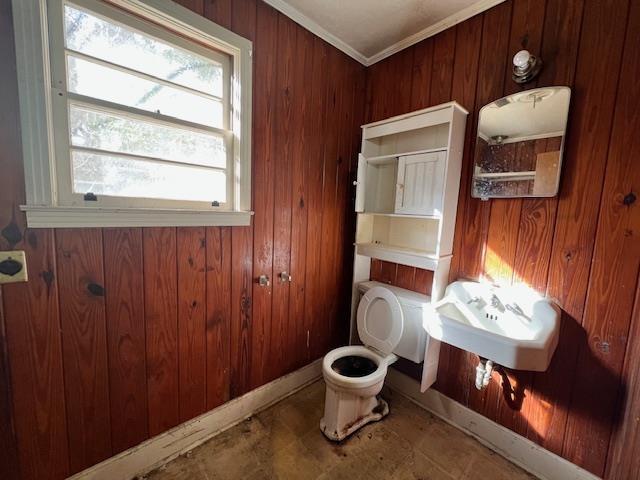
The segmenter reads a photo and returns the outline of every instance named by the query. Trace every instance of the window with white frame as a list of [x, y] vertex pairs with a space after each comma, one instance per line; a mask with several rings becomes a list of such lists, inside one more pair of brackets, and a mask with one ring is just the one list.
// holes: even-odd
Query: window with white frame
[[[167, 0], [25, 0], [35, 6], [45, 7], [47, 32], [41, 31], [44, 86], [42, 112], [24, 110], [33, 102], [22, 101], [25, 88], [21, 86], [21, 109], [25, 144], [35, 134], [47, 137], [47, 159], [29, 157], [29, 148], [25, 149], [28, 202], [26, 208], [29, 226], [133, 225], [140, 218], [139, 225], [248, 224], [250, 211], [250, 113], [251, 96], [250, 42]], [[17, 56], [27, 53], [28, 47], [16, 28]], [[28, 122], [44, 112], [46, 128], [32, 128]], [[17, 15], [24, 18], [35, 12], [25, 8]]]

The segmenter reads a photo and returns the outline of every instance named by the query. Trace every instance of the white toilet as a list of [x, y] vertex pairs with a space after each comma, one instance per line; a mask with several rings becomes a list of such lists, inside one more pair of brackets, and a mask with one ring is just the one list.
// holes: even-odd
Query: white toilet
[[358, 285], [361, 296], [357, 311], [357, 326], [359, 337], [364, 345], [344, 346], [331, 351], [323, 358], [323, 375], [326, 385], [325, 411], [319, 427], [330, 440], [340, 441], [367, 423], [379, 420], [390, 412], [387, 403], [376, 396], [382, 389], [388, 366], [397, 360], [398, 356], [419, 363], [423, 361], [427, 337], [423, 324], [423, 316], [430, 301], [430, 297], [407, 290], [368, 280]]

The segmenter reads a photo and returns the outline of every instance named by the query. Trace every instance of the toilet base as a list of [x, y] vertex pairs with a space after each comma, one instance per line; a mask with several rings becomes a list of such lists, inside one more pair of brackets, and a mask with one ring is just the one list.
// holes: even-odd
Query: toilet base
[[354, 422], [350, 422], [342, 427], [337, 429], [335, 428], [328, 428], [323, 417], [320, 423], [320, 428], [321, 430], [327, 438], [333, 441], [341, 441], [365, 425], [371, 422], [376, 422], [388, 415], [389, 411], [388, 403], [382, 398], [375, 397], [378, 403], [366, 414], [360, 417]]

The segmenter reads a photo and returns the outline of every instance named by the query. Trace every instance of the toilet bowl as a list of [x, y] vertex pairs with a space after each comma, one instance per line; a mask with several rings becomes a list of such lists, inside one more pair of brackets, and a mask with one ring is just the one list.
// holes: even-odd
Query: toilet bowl
[[364, 282], [358, 286], [362, 295], [357, 308], [357, 319], [358, 335], [363, 344], [336, 348], [325, 355], [322, 366], [326, 389], [324, 415], [320, 423], [321, 430], [331, 440], [340, 441], [369, 422], [378, 421], [388, 414], [389, 408], [386, 402], [378, 396], [383, 386], [388, 367], [400, 356], [419, 363], [423, 360], [427, 334], [422, 326], [423, 311], [430, 300], [428, 296], [376, 282]]

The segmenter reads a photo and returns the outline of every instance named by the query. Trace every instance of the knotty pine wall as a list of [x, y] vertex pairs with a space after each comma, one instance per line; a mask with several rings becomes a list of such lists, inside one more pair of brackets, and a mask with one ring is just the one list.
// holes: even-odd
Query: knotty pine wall
[[[0, 250], [25, 249], [30, 282], [3, 286], [0, 307], [0, 479], [60, 479], [92, 465], [322, 356], [326, 351], [347, 341], [353, 234], [350, 176], [359, 146], [360, 125], [364, 114], [365, 68], [266, 5], [256, 0], [191, 0], [183, 5], [254, 41], [253, 197], [255, 214], [251, 227], [56, 229], [27, 230], [19, 205], [25, 203], [10, 0], [0, 0], [0, 79]], [[276, 278], [279, 272], [290, 271], [294, 281], [282, 285]], [[257, 286], [255, 279], [263, 273], [271, 278], [270, 288]]]
[[[638, 278], [640, 259], [640, 200], [625, 205], [623, 198], [631, 192], [640, 196], [640, 92], [636, 84], [640, 74], [640, 3], [624, 0], [510, 0], [368, 68], [367, 95], [367, 121], [373, 121], [454, 99], [472, 112], [468, 121], [451, 278], [487, 278], [499, 283], [525, 282], [551, 297], [563, 310], [560, 344], [546, 373], [512, 372], [494, 373], [494, 380], [483, 393], [473, 386], [477, 357], [443, 344], [436, 388], [441, 392], [590, 471], [609, 479], [640, 479], [640, 438], [638, 420], [640, 413], [640, 293]], [[569, 85], [573, 90], [560, 194], [555, 198], [478, 201], [469, 197], [477, 116], [480, 107], [500, 97], [521, 90], [510, 78], [510, 59], [523, 45], [546, 62], [539, 79], [525, 87]], [[383, 262], [374, 268], [374, 274], [389, 282], [403, 282], [422, 273]]]

